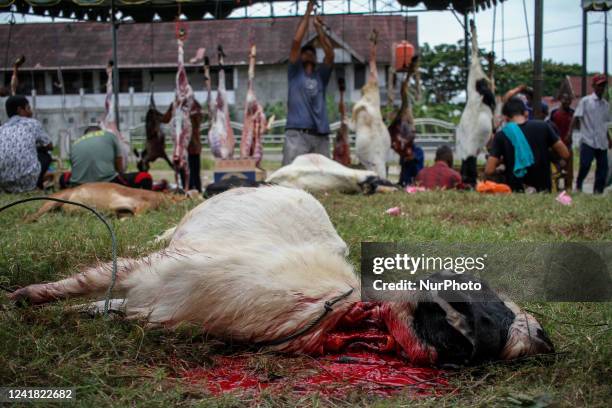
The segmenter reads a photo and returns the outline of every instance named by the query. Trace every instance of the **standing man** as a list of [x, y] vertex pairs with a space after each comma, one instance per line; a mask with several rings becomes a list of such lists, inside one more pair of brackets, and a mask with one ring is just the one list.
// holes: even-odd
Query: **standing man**
[[32, 118], [32, 111], [26, 96], [17, 95], [9, 97], [6, 101], [6, 112], [9, 119], [0, 129], [0, 192], [17, 193], [35, 190], [38, 181], [47, 170], [50, 162], [46, 162], [46, 169], [39, 161], [37, 150], [48, 151], [52, 149], [51, 140], [39, 122]]
[[564, 184], [564, 188], [569, 191], [572, 187], [573, 181], [573, 165], [572, 142], [572, 130], [571, 125], [574, 113], [574, 111], [571, 107], [572, 97], [567, 92], [563, 92], [559, 97], [561, 103], [560, 107], [552, 111], [550, 117], [550, 121], [555, 125], [561, 139], [566, 146], [570, 154], [569, 159], [566, 160], [563, 169], [565, 171]]
[[311, 45], [302, 46], [302, 42], [308, 29], [310, 17], [314, 7], [314, 0], [308, 3], [306, 12], [299, 24], [293, 41], [289, 59], [288, 74], [288, 110], [285, 141], [283, 148], [283, 165], [289, 164], [299, 155], [310, 153], [319, 153], [329, 158], [329, 137], [330, 129], [326, 109], [326, 88], [331, 76], [334, 59], [334, 52], [333, 47], [323, 27], [323, 22], [319, 16], [314, 16], [314, 25], [325, 54], [323, 64], [317, 66], [316, 49]]
[[578, 127], [581, 135], [580, 154], [580, 164], [576, 187], [577, 191], [582, 191], [583, 182], [589, 171], [594, 158], [596, 161], [594, 194], [602, 194], [604, 189], [608, 170], [607, 149], [612, 148], [612, 141], [608, 134], [608, 123], [611, 119], [609, 108], [609, 104], [603, 97], [607, 84], [607, 77], [601, 73], [593, 77], [592, 84], [594, 91], [591, 95], [586, 96], [581, 99], [576, 109], [572, 123], [571, 128]]

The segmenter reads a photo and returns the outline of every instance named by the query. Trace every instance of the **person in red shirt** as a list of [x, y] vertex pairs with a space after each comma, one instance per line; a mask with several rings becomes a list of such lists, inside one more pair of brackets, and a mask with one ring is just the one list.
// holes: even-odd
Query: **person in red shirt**
[[562, 93], [559, 98], [561, 106], [551, 112], [550, 121], [555, 125], [561, 139], [568, 149], [570, 153], [569, 159], [565, 160], [562, 169], [565, 173], [564, 180], [564, 186], [566, 190], [570, 190], [573, 182], [573, 156], [571, 146], [572, 148], [572, 129], [570, 128], [574, 112], [574, 111], [571, 107], [572, 97], [567, 93]]
[[435, 162], [433, 166], [422, 169], [418, 174], [416, 178], [416, 184], [429, 189], [453, 189], [459, 187], [461, 184], [461, 176], [457, 171], [452, 168], [453, 164], [453, 154], [452, 150], [449, 146], [443, 145], [437, 149], [435, 157]]

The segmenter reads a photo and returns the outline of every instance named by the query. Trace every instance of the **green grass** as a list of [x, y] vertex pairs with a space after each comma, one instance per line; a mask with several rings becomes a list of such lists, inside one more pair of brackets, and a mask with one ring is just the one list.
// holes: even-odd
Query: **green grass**
[[[194, 366], [211, 365], [211, 356], [225, 351], [221, 345], [207, 341], [201, 333], [185, 329], [177, 332], [143, 329], [141, 322], [87, 318], [66, 310], [67, 301], [43, 308], [16, 309], [0, 295], [0, 386], [77, 386], [78, 406], [236, 406], [258, 404], [265, 406], [293, 406], [362, 405], [385, 407], [413, 404], [419, 406], [545, 406], [608, 406], [612, 397], [612, 370], [610, 325], [612, 310], [611, 304], [532, 303], [524, 306], [536, 312], [561, 355], [511, 364], [496, 364], [452, 373], [450, 382], [458, 391], [441, 396], [412, 400], [402, 395], [382, 400], [356, 391], [343, 402], [316, 396], [272, 395], [264, 393], [259, 399], [232, 395], [217, 398], [175, 379], [172, 361], [178, 358]], [[532, 242], [547, 241], [608, 240], [612, 238], [612, 202], [609, 198], [577, 195], [573, 207], [562, 207], [549, 195], [482, 196], [475, 193], [444, 192], [410, 195], [402, 193], [368, 196], [329, 194], [319, 196], [340, 235], [350, 246], [350, 260], [358, 268], [360, 241]], [[0, 213], [0, 283], [6, 286], [19, 286], [66, 276], [98, 260], [110, 260], [110, 241], [105, 227], [90, 214], [66, 215], [60, 213], [46, 215], [36, 224], [23, 224], [20, 219], [40, 205], [34, 202]], [[123, 220], [111, 219], [117, 235], [120, 256], [140, 256], [158, 248], [151, 242], [154, 237], [173, 225], [195, 204], [181, 203], [138, 217]], [[263, 369], [280, 372], [294, 361], [274, 356], [274, 369], [259, 361]], [[384, 215], [384, 210], [398, 204], [406, 216], [392, 217]], [[25, 196], [1, 195], [0, 205]]]

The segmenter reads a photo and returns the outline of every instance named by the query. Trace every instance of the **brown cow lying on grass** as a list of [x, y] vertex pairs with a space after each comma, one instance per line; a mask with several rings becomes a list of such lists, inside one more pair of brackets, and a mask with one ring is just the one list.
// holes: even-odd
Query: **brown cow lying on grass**
[[[49, 197], [78, 202], [101, 211], [112, 212], [119, 216], [136, 215], [148, 210], [154, 210], [166, 203], [179, 202], [199, 195], [189, 192], [185, 195], [179, 195], [132, 188], [109, 182], [98, 182], [85, 184], [50, 195]], [[67, 212], [81, 211], [83, 208], [54, 201], [48, 201], [43, 204], [35, 214], [30, 215], [25, 218], [25, 222], [33, 222], [49, 211], [60, 209]]]

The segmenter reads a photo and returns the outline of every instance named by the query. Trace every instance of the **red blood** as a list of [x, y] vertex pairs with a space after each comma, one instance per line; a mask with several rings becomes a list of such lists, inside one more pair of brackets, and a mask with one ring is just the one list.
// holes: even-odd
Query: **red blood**
[[183, 379], [194, 385], [200, 384], [213, 394], [232, 392], [255, 394], [265, 388], [282, 392], [290, 390], [299, 395], [315, 393], [341, 397], [356, 389], [375, 395], [385, 396], [401, 391], [410, 393], [415, 396], [431, 394], [448, 385], [444, 372], [431, 368], [415, 367], [401, 355], [413, 353], [411, 361], [426, 363], [431, 361], [431, 351], [421, 346], [412, 331], [396, 318], [385, 304], [357, 302], [340, 320], [335, 330], [327, 334], [321, 349], [327, 353], [315, 359], [294, 358], [278, 356], [277, 364], [283, 368], [281, 377], [276, 373], [271, 377], [253, 367], [251, 361], [255, 355], [245, 355], [230, 357], [217, 356], [213, 368], [177, 369]]

